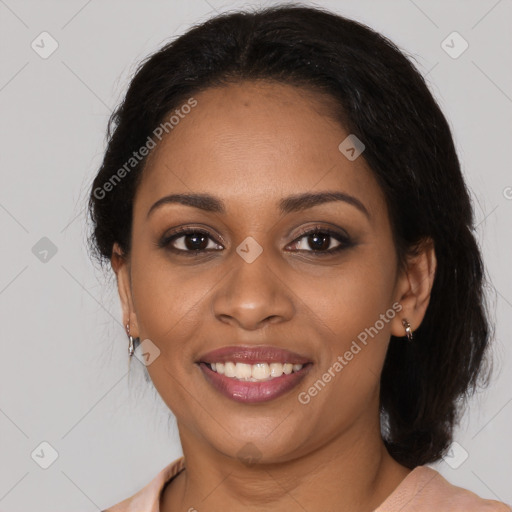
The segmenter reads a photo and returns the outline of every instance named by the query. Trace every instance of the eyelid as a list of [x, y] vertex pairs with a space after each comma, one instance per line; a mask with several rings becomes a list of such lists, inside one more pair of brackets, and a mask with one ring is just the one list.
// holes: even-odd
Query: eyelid
[[[222, 236], [218, 234], [212, 235], [212, 228], [208, 227], [201, 227], [197, 225], [187, 225], [185, 226], [179, 226], [170, 230], [167, 230], [160, 238], [157, 242], [157, 246], [161, 248], [165, 248], [165, 246], [170, 244], [170, 242], [188, 234], [195, 233], [203, 234], [219, 245], [226, 245], [226, 244]], [[221, 241], [217, 241], [216, 237], [217, 238]]]
[[337, 227], [333, 227], [323, 226], [319, 223], [301, 229], [292, 242], [296, 241], [296, 240], [301, 238], [306, 235], [318, 232], [326, 233], [346, 239], [347, 241], [351, 239], [350, 235], [346, 231], [341, 228]]

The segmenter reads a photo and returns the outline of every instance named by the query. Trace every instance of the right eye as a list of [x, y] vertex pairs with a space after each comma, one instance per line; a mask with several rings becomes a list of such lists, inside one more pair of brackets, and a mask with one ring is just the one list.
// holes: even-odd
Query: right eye
[[192, 256], [215, 250], [219, 250], [214, 247], [220, 246], [211, 237], [210, 232], [197, 228], [179, 228], [172, 233], [163, 237], [157, 245], [161, 248], [166, 248], [175, 253], [187, 256]]

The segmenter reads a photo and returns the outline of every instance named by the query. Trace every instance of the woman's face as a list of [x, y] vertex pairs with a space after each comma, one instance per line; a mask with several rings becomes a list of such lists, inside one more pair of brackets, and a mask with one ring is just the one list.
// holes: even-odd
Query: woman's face
[[[115, 266], [126, 320], [130, 321], [131, 333], [145, 343], [150, 377], [162, 398], [177, 418], [182, 440], [230, 457], [257, 458], [268, 462], [296, 458], [343, 435], [358, 435], [378, 428], [379, 381], [390, 335], [403, 336], [404, 298], [409, 286], [406, 276], [397, 274], [397, 262], [384, 196], [364, 160], [350, 149], [349, 133], [326, 115], [326, 103], [312, 93], [280, 83], [245, 83], [207, 90], [194, 96], [198, 104], [178, 122], [150, 157], [134, 201], [131, 255], [126, 263]], [[211, 200], [186, 204], [161, 199], [174, 194], [212, 196]], [[339, 194], [339, 200], [295, 198], [312, 194]], [[223, 363], [228, 376], [215, 372], [204, 363]], [[171, 238], [179, 227], [197, 232]], [[228, 347], [219, 354], [207, 354]]]

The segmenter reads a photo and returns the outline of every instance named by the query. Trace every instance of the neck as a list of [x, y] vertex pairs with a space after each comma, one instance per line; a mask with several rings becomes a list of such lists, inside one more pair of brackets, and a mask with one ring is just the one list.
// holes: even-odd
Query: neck
[[238, 459], [221, 454], [178, 423], [185, 461], [186, 468], [166, 489], [162, 497], [161, 512], [168, 512], [178, 510], [245, 510], [251, 512], [278, 512], [301, 508], [310, 511], [336, 510], [340, 512], [369, 512], [378, 507], [411, 471], [390, 458], [380, 436], [380, 424], [373, 424], [370, 430], [363, 430], [357, 425], [335, 437], [329, 442], [299, 457], [282, 462], [245, 464]]

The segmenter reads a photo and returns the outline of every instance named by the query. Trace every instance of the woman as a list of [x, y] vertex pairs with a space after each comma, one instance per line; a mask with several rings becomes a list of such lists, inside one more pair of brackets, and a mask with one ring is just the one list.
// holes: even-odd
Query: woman
[[479, 381], [490, 335], [483, 288], [484, 269], [473, 233], [473, 210], [447, 123], [418, 71], [391, 42], [365, 26], [320, 9], [284, 5], [252, 13], [242, 12], [219, 16], [191, 30], [147, 59], [136, 72], [125, 98], [111, 119], [107, 152], [91, 191], [90, 210], [94, 228], [91, 241], [100, 259], [113, 265], [131, 353], [140, 358], [160, 395], [176, 417], [184, 456], [165, 467], [146, 487], [107, 511], [327, 510], [348, 511], [509, 511], [507, 504], [485, 499], [450, 484], [427, 464], [440, 460], [450, 447], [462, 399], [469, 397]]

